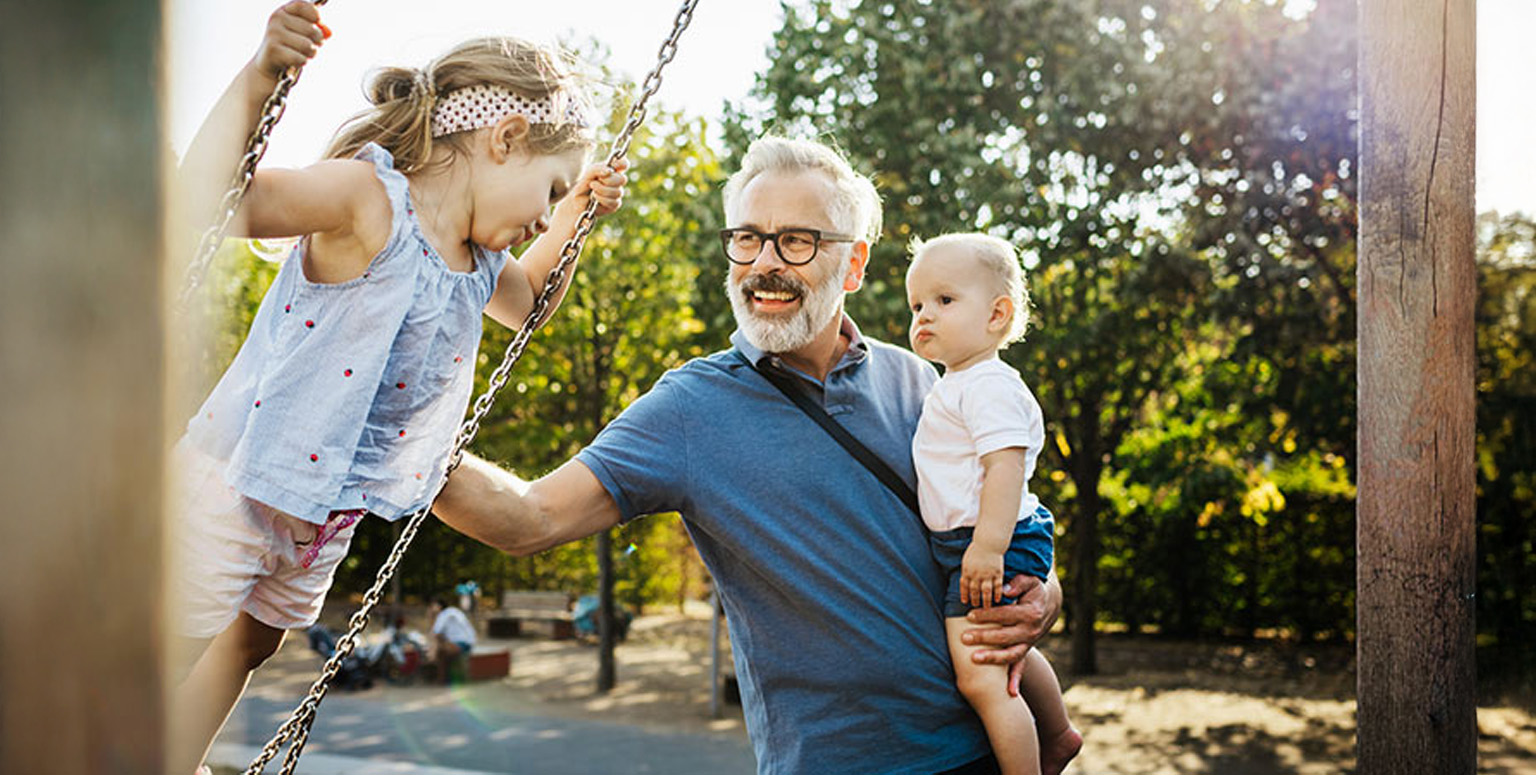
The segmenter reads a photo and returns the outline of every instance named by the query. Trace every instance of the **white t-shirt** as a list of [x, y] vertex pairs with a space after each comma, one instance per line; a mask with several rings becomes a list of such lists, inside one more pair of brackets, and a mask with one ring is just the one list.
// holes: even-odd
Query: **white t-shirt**
[[960, 371], [945, 373], [926, 397], [912, 447], [918, 482], [918, 495], [923, 519], [929, 530], [942, 531], [977, 525], [983, 472], [981, 456], [1013, 446], [1025, 449], [1025, 484], [1020, 503], [1020, 520], [1034, 514], [1040, 499], [1028, 491], [1028, 483], [1044, 441], [1043, 415], [1035, 398], [1018, 373], [1000, 359], [992, 358]]
[[440, 634], [449, 640], [458, 643], [465, 643], [473, 646], [476, 640], [475, 629], [461, 609], [449, 607], [442, 610], [437, 616], [432, 627], [432, 634]]

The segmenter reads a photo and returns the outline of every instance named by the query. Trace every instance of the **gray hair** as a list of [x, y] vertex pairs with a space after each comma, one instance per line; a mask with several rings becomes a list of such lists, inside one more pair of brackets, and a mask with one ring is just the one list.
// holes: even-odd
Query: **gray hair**
[[880, 197], [870, 178], [857, 172], [839, 151], [818, 141], [764, 135], [749, 146], [738, 171], [729, 178], [723, 191], [724, 208], [729, 212], [742, 191], [753, 179], [767, 172], [794, 173], [811, 170], [823, 172], [833, 184], [832, 219], [843, 229], [872, 245], [878, 240], [882, 230], [882, 207]]
[[1030, 319], [1029, 296], [1018, 253], [1013, 244], [1000, 238], [979, 232], [948, 233], [926, 241], [914, 237], [909, 248], [913, 262], [917, 261], [925, 252], [940, 248], [947, 248], [965, 253], [975, 259], [985, 272], [995, 293], [1011, 298], [1013, 309], [1012, 321], [1003, 341], [1004, 346], [1023, 339]]

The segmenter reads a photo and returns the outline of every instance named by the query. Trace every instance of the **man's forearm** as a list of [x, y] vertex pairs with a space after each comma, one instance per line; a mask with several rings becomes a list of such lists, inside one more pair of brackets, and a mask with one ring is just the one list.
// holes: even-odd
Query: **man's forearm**
[[433, 507], [440, 520], [454, 529], [502, 551], [521, 556], [531, 554], [608, 529], [619, 523], [621, 515], [612, 497], [586, 465], [573, 460], [534, 482], [526, 482], [493, 464], [466, 454], [461, 465], [452, 473]]
[[453, 471], [432, 508], [441, 521], [461, 533], [508, 553], [523, 555], [534, 553], [542, 547], [535, 546], [537, 537], [543, 535], [547, 526], [528, 497], [529, 484], [511, 473], [475, 456], [466, 454], [458, 468]]

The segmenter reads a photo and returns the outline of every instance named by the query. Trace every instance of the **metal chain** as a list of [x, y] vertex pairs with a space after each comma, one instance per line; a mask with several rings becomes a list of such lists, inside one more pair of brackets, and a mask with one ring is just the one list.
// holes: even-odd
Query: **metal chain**
[[[318, 708], [345, 659], [351, 655], [371, 613], [384, 594], [386, 586], [431, 509], [430, 504], [411, 515], [358, 610], [350, 618], [348, 631], [336, 642], [335, 649], [305, 697], [247, 768], [244, 775], [260, 775], [286, 742], [290, 745], [279, 774], [291, 775], [305, 746]], [[503, 361], [490, 377], [487, 389], [476, 399], [472, 415], [461, 425], [445, 467], [443, 482], [458, 465], [510, 374], [554, 296], [565, 283], [566, 273], [577, 258], [595, 223], [596, 199], [591, 199], [579, 217], [573, 236], [563, 245], [560, 260], [549, 273], [543, 289], [504, 354]], [[626, 123], [610, 148], [607, 163], [612, 165], [627, 154], [633, 136], [646, 115], [647, 102], [661, 86], [663, 69], [675, 57], [678, 39], [690, 23], [698, 0], [685, 0], [675, 17], [673, 30], [661, 46], [655, 66], [647, 76]], [[433, 500], [443, 489], [441, 481]]]
[[[302, 69], [302, 65], [288, 68], [281, 76], [263, 105], [258, 124], [246, 144], [243, 156], [226, 192], [221, 200], [217, 219], [201, 236], [198, 249], [192, 262], [187, 269], [182, 288], [177, 298], [177, 311], [185, 312], [206, 276], [208, 269], [228, 230], [252, 181], [259, 162], [266, 152], [272, 131], [285, 112], [289, 93], [300, 77]], [[316, 6], [323, 6], [328, 0], [313, 0]]]

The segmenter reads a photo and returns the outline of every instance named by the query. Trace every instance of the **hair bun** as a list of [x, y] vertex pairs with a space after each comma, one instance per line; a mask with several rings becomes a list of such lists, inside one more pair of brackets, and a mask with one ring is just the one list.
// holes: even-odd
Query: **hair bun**
[[407, 99], [418, 96], [433, 96], [430, 76], [424, 71], [406, 67], [387, 67], [376, 70], [372, 76], [366, 96], [372, 104], [382, 105], [393, 101]]

